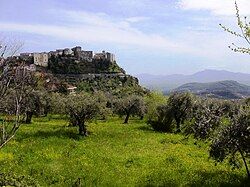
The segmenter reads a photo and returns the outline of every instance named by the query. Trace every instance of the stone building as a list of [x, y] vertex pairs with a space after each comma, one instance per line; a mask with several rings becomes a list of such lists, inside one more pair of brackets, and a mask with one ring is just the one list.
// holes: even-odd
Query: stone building
[[75, 56], [79, 57], [82, 50], [80, 46], [75, 46], [77, 47], [72, 48], [73, 53], [74, 51], [74, 56]]
[[108, 61], [114, 62], [115, 60], [115, 55], [111, 53], [103, 51], [101, 52], [103, 53], [95, 53], [94, 58], [95, 59], [110, 60]]
[[95, 59], [107, 60], [111, 62], [115, 62], [115, 55], [111, 53], [104, 51], [103, 51], [100, 53], [95, 53], [94, 55], [93, 51], [85, 51], [79, 46], [77, 46], [71, 49], [69, 48], [62, 49], [58, 49], [55, 51], [51, 51], [48, 53], [45, 52], [41, 53], [22, 53], [20, 54], [20, 58], [27, 60], [33, 60], [34, 64], [38, 66], [47, 67], [48, 65], [49, 58], [53, 56], [57, 57], [60, 56], [69, 56], [77, 58], [78, 61], [83, 60], [90, 62], [92, 62], [94, 58]]
[[115, 56], [114, 54], [107, 52], [106, 55], [107, 60], [109, 60], [111, 62], [115, 62], [116, 61]]
[[65, 50], [62, 49], [57, 49], [56, 52], [58, 55], [63, 55], [63, 51]]
[[42, 52], [44, 53], [33, 53], [34, 63], [34, 64], [38, 66], [47, 67], [48, 65], [48, 61], [49, 57], [48, 53]]
[[25, 57], [30, 56], [28, 57], [33, 56], [33, 53], [20, 53], [20, 57]]
[[24, 60], [28, 60], [32, 58], [33, 57], [33, 53], [20, 53], [20, 58]]
[[70, 85], [67, 87], [67, 90], [69, 94], [74, 94], [72, 95], [76, 94], [76, 91], [77, 87]]
[[50, 51], [48, 54], [50, 59], [51, 56], [58, 56], [58, 52], [54, 51]]
[[102, 53], [95, 53], [94, 58], [95, 59], [100, 59], [104, 60], [108, 57], [107, 56], [105, 51], [102, 51]]
[[69, 55], [73, 55], [73, 50], [72, 50], [68, 48], [67, 48], [63, 50], [63, 55], [68, 56]]
[[93, 51], [81, 51], [80, 58], [81, 58], [88, 61], [92, 61], [93, 57]]

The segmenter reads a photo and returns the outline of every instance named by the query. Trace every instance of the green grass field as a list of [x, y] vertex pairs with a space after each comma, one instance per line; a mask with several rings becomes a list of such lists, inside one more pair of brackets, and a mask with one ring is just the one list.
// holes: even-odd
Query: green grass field
[[188, 139], [181, 135], [158, 133], [154, 132], [143, 121], [133, 120], [127, 125], [122, 124], [122, 120], [118, 119], [111, 119], [106, 122], [100, 121], [89, 124], [90, 135], [87, 137], [79, 137], [77, 134], [77, 128], [71, 127], [67, 127], [67, 122], [61, 119], [53, 119], [50, 121], [46, 118], [36, 118], [31, 125], [23, 125], [15, 138], [5, 147], [0, 152], [0, 172], [9, 175], [24, 176], [34, 181], [37, 185], [44, 186], [239, 186], [244, 184], [245, 172], [244, 167], [240, 170], [232, 170], [228, 164], [224, 163], [215, 165], [214, 161], [209, 158], [208, 151], [208, 147], [205, 143], [197, 142], [191, 138]]

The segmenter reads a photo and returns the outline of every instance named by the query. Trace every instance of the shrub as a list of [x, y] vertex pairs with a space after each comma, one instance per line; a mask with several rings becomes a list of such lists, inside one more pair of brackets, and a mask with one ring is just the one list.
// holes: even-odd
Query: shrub
[[148, 120], [148, 124], [150, 124], [154, 130], [162, 132], [172, 132], [174, 128], [174, 126], [172, 122], [173, 121], [173, 117], [171, 109], [168, 105], [161, 105], [156, 108], [156, 110], [154, 118]]
[[145, 97], [145, 101], [147, 108], [147, 114], [145, 116], [148, 122], [149, 121], [153, 121], [157, 120], [157, 107], [160, 107], [158, 106], [163, 105], [167, 103], [167, 97], [162, 94], [163, 93], [157, 92], [152, 92]]

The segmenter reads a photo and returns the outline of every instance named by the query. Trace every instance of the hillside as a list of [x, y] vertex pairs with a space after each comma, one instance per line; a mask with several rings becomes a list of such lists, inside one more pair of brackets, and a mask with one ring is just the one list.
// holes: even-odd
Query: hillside
[[79, 91], [88, 91], [86, 92], [101, 91], [108, 92], [114, 94], [118, 94], [127, 91], [135, 93], [143, 93], [147, 90], [140, 86], [137, 78], [127, 74], [117, 63], [115, 59], [115, 55], [111, 53], [103, 51], [100, 53], [95, 53], [92, 51], [85, 51], [79, 45], [71, 49], [67, 48], [63, 49], [58, 49], [54, 51], [38, 53], [23, 53], [18, 56], [7, 58], [14, 64], [26, 63], [26, 68], [36, 72], [43, 80], [40, 82], [50, 91], [68, 92], [68, 88], [75, 89]]
[[201, 96], [205, 96], [217, 98], [230, 99], [239, 99], [243, 98], [250, 97], [250, 86], [245, 85], [237, 82], [228, 80], [229, 81], [223, 81], [207, 83], [188, 83], [181, 86], [173, 90], [173, 91], [180, 92], [186, 92], [188, 91]]
[[164, 91], [170, 91], [184, 84], [192, 82], [197, 82], [204, 83], [221, 81], [228, 80], [233, 80], [238, 82], [242, 84], [250, 85], [250, 74], [242, 73], [236, 73], [228, 71], [220, 70], [204, 70], [191, 75], [174, 74], [172, 75], [159, 75], [141, 74], [136, 77], [138, 77], [141, 84], [142, 85], [150, 89], [156, 89]]
[[89, 92], [96, 91], [100, 91], [109, 92], [114, 94], [118, 94], [124, 91], [124, 87], [125, 87], [140, 93], [145, 91], [139, 84], [139, 82], [137, 78], [126, 74], [126, 73], [116, 62], [112, 62], [107, 60], [99, 59], [94, 59], [91, 61], [84, 60], [80, 60], [74, 57], [62, 57], [52, 57], [49, 61], [48, 72], [51, 72], [54, 77], [63, 82], [70, 85], [76, 86], [79, 91], [83, 90]]
[[48, 70], [54, 74], [97, 74], [104, 73], [108, 74], [112, 73], [112, 74], [116, 73], [120, 73], [124, 74], [126, 73], [115, 61], [113, 62], [110, 61], [105, 59], [92, 59], [91, 61], [83, 59], [80, 59], [76, 57], [68, 56], [51, 56], [49, 59], [48, 66]]

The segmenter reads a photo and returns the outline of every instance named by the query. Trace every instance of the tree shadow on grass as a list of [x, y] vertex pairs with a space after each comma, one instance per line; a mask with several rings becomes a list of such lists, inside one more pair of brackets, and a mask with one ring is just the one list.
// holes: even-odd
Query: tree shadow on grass
[[211, 186], [230, 187], [245, 187], [250, 186], [250, 180], [244, 176], [238, 175], [237, 174], [220, 171], [212, 172], [201, 171], [197, 172], [197, 174], [199, 176], [199, 180], [193, 181], [190, 184], [190, 186]]
[[194, 176], [196, 176], [195, 178], [189, 177], [184, 175], [182, 179], [182, 175], [176, 174], [181, 177], [180, 178], [176, 177], [177, 178], [172, 178], [167, 175], [160, 172], [153, 173], [153, 175], [150, 175], [146, 177], [146, 181], [145, 181], [139, 184], [142, 186], [170, 186], [168, 187], [177, 186], [185, 186], [198, 187], [205, 186], [210, 187], [208, 186], [229, 187], [249, 187], [250, 185], [250, 180], [243, 176], [232, 173], [225, 172], [221, 171], [212, 172], [200, 171], [196, 171], [198, 172], [194, 172]]
[[67, 138], [75, 140], [79, 140], [82, 139], [83, 136], [80, 136], [77, 132], [77, 130], [72, 128], [73, 127], [68, 127], [67, 129], [63, 128], [56, 130], [40, 130], [35, 132], [31, 132], [21, 133], [19, 135], [16, 139], [19, 141], [21, 141], [27, 139], [46, 139], [52, 137], [60, 138], [63, 139]]
[[138, 129], [143, 131], [152, 132], [158, 132], [156, 131], [152, 128], [152, 127], [148, 125], [143, 125], [145, 126], [141, 126], [136, 129]]

